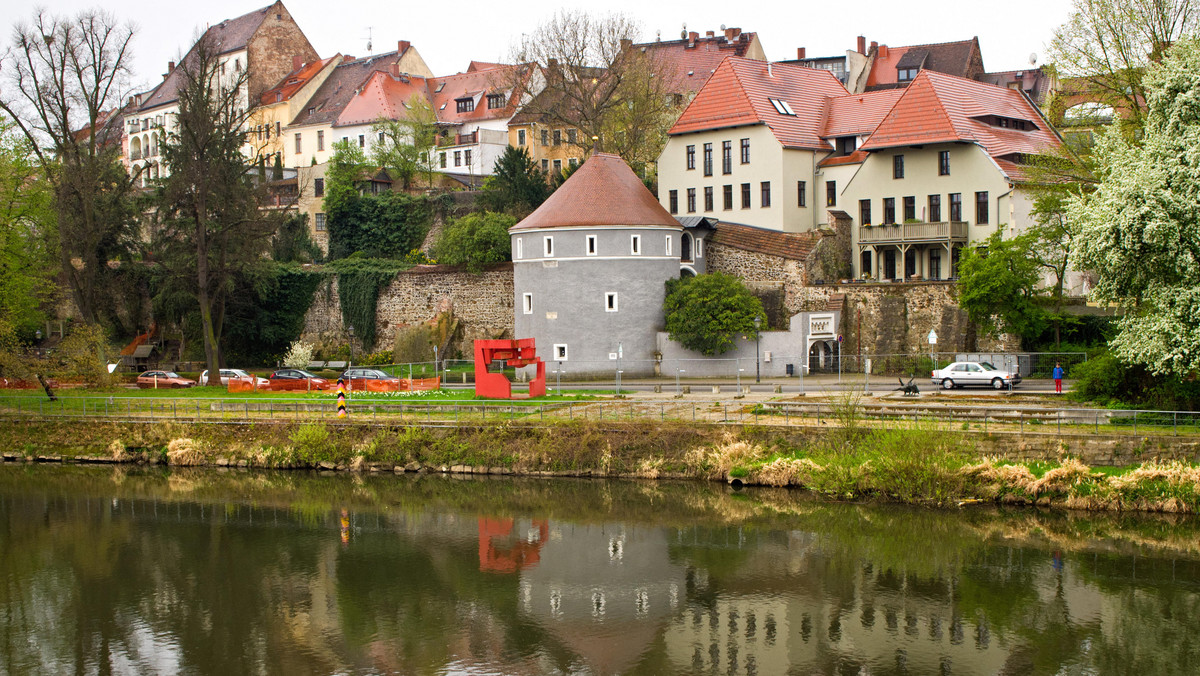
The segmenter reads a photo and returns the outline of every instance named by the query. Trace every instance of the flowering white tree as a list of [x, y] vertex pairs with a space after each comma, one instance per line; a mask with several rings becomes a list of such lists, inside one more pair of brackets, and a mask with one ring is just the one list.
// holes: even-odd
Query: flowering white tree
[[313, 356], [314, 348], [312, 344], [307, 343], [297, 340], [290, 345], [289, 349], [283, 358], [282, 362], [285, 367], [291, 368], [302, 369], [307, 367]]
[[1110, 346], [1126, 362], [1144, 364], [1152, 373], [1186, 375], [1200, 371], [1200, 42], [1190, 38], [1171, 47], [1162, 63], [1151, 68], [1146, 75], [1147, 112], [1143, 138], [1138, 145], [1113, 132], [1102, 135], [1096, 149], [1100, 182], [1095, 192], [1074, 199], [1067, 214], [1080, 227], [1078, 241], [1080, 268], [1098, 271], [1098, 280], [1090, 295], [1094, 300], [1117, 303], [1124, 313], [1119, 322], [1120, 331]]

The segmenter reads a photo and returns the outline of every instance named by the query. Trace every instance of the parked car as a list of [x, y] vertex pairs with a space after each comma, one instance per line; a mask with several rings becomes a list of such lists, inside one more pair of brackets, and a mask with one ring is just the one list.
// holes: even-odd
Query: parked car
[[327, 379], [318, 377], [306, 371], [299, 369], [281, 369], [272, 373], [269, 378], [269, 387], [278, 390], [315, 390], [323, 388], [330, 383]]
[[[349, 383], [352, 390], [390, 391], [401, 389], [401, 379], [377, 368], [361, 367], [351, 367], [343, 372], [340, 378]], [[372, 381], [370, 385], [365, 381]]]
[[[253, 382], [258, 386], [262, 386], [268, 383], [267, 379], [254, 376], [243, 370], [239, 369], [220, 369], [219, 374], [220, 384], [228, 386], [230, 379], [244, 379], [249, 382]], [[204, 370], [199, 378], [199, 385], [208, 385], [208, 371]], [[253, 381], [249, 380], [253, 378]]]
[[972, 385], [990, 386], [998, 390], [1018, 384], [1022, 381], [1020, 374], [999, 369], [987, 362], [954, 362], [943, 368], [932, 372], [931, 377], [932, 383], [948, 390], [957, 387]]
[[139, 375], [136, 382], [139, 388], [182, 388], [191, 387], [196, 385], [196, 381], [181, 377], [176, 373], [168, 371], [156, 370], [150, 370]]

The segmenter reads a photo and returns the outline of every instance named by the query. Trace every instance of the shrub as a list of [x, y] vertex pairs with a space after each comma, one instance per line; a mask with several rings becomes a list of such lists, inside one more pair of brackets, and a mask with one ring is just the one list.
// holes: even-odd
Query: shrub
[[471, 214], [448, 223], [442, 231], [435, 248], [435, 256], [442, 263], [465, 267], [469, 272], [480, 273], [485, 265], [510, 260], [511, 245], [508, 229], [517, 222], [515, 217], [499, 213], [485, 212]]
[[761, 301], [750, 292], [738, 278], [720, 272], [693, 277], [668, 280], [664, 309], [669, 337], [689, 349], [708, 355], [722, 354], [733, 348], [737, 337], [743, 335], [751, 338], [757, 336], [753, 318], [760, 317], [765, 327], [767, 319]]

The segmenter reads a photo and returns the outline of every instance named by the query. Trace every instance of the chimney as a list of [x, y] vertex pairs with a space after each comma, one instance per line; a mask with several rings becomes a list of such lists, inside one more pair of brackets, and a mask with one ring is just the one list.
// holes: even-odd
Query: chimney
[[688, 40], [687, 47], [694, 47], [699, 37], [699, 33], [694, 31], [688, 33]]
[[392, 62], [389, 66], [389, 71], [392, 77], [396, 79], [400, 79], [400, 66], [398, 62]]
[[725, 34], [728, 41], [732, 42], [739, 39], [741, 34], [741, 29], [737, 27], [726, 29]]
[[398, 54], [402, 55], [408, 50], [411, 45], [411, 42], [407, 40], [399, 40], [398, 43]]
[[293, 72], [301, 69], [303, 65], [303, 57], [298, 54], [292, 56], [292, 68]]
[[797, 50], [797, 59], [802, 60], [806, 58], [806, 47], [798, 47]]
[[175, 68], [176, 64], [174, 61], [168, 61], [168, 74], [172, 72]]
[[772, 64], [769, 60], [767, 63], [767, 69], [768, 75], [769, 77], [773, 77]]
[[889, 54], [888, 45], [884, 44], [879, 45], [878, 56], [880, 58], [887, 59]]
[[865, 36], [857, 36], [857, 51], [861, 54], [866, 55], [866, 40]]
[[620, 47], [622, 52], [629, 50], [633, 44], [631, 39], [623, 38], [620, 41]]
[[877, 52], [878, 50], [878, 45], [877, 41], [871, 41], [870, 44], [870, 52]]
[[343, 63], [347, 63], [355, 60], [355, 57], [351, 55], [344, 55], [343, 58]]

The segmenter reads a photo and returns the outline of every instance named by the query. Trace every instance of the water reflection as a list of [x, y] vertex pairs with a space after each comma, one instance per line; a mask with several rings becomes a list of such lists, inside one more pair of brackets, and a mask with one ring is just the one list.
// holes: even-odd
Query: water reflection
[[730, 495], [721, 486], [376, 476], [359, 477], [233, 472], [165, 472], [5, 465], [0, 467], [0, 673], [331, 673], [860, 674], [1197, 673], [1200, 655], [1188, 633], [1200, 623], [1200, 531], [1194, 519], [977, 510], [956, 512], [818, 503], [795, 492], [761, 491]]

